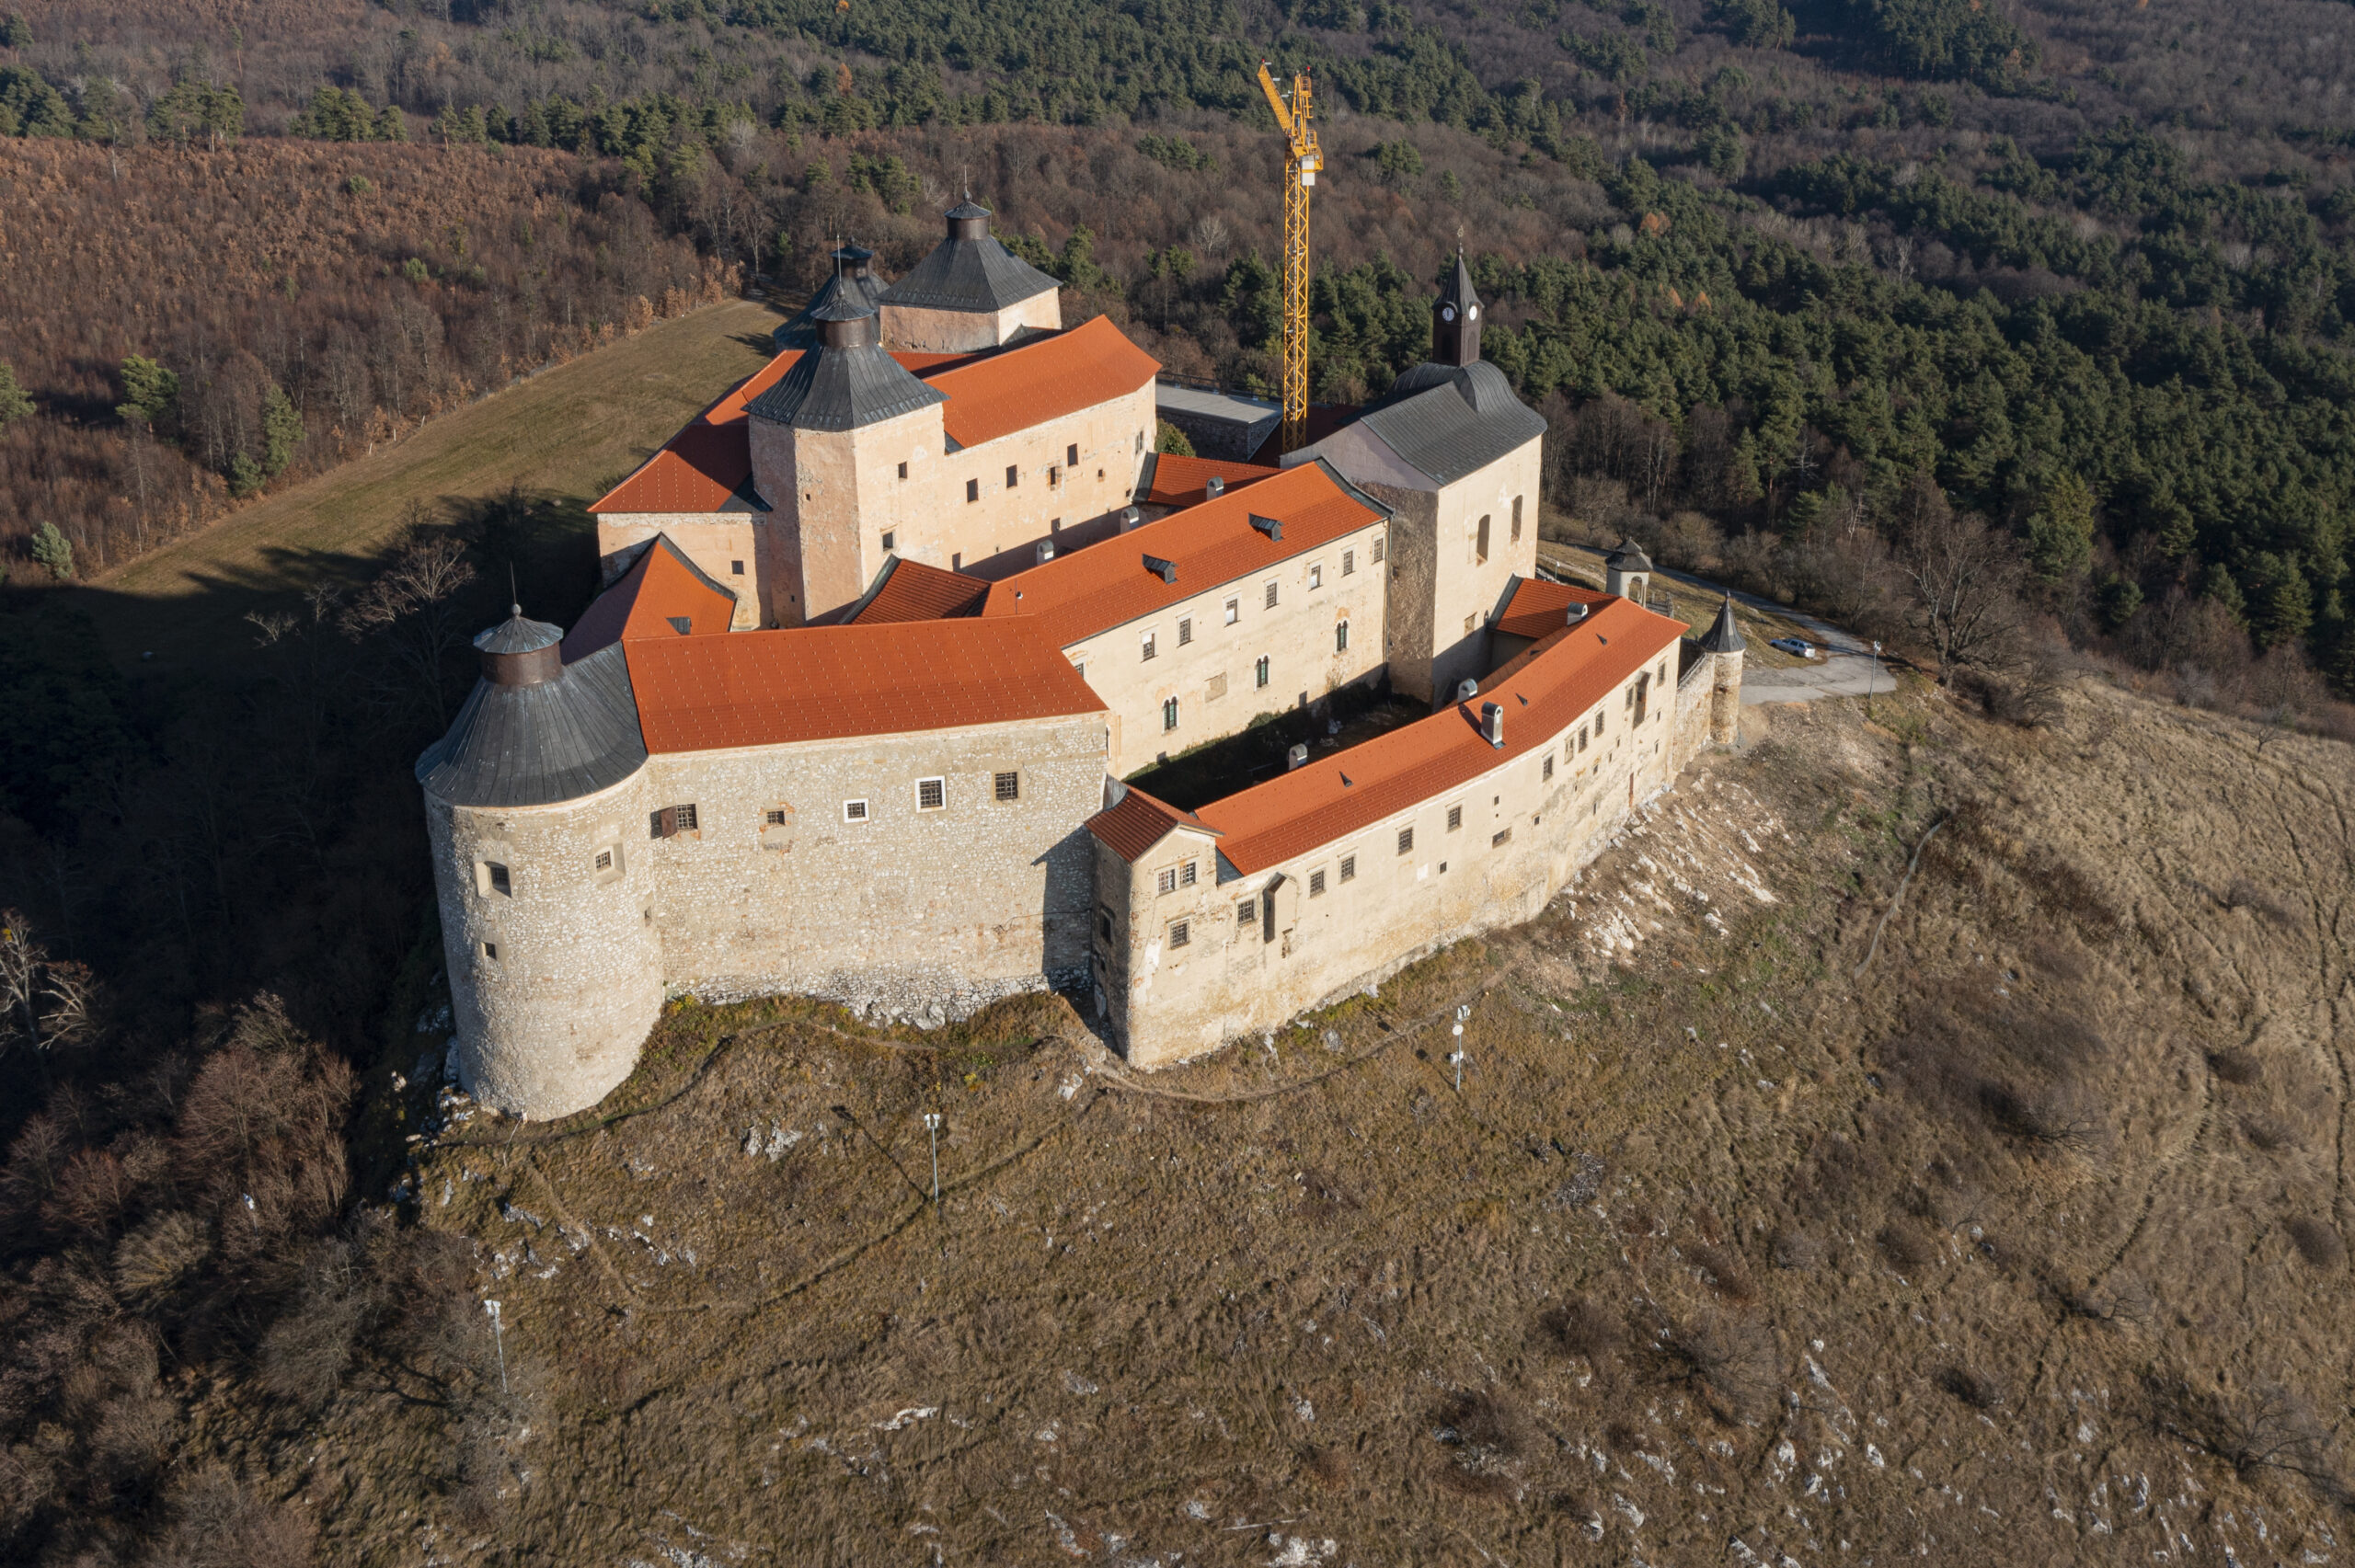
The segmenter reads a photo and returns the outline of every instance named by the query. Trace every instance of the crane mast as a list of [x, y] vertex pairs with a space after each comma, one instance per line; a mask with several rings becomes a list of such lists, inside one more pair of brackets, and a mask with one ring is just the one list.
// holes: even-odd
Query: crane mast
[[1304, 442], [1308, 405], [1309, 267], [1310, 199], [1322, 161], [1315, 132], [1310, 124], [1312, 96], [1310, 77], [1304, 74], [1294, 75], [1288, 97], [1279, 86], [1263, 60], [1257, 77], [1288, 145], [1284, 171], [1284, 245], [1281, 368], [1281, 425], [1280, 441], [1282, 452], [1292, 452]]

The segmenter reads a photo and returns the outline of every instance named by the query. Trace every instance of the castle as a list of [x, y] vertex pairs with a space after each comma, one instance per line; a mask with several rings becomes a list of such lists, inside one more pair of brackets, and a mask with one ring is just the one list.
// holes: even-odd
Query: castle
[[[1534, 916], [1636, 805], [1736, 729], [1743, 647], [1728, 603], [1702, 637], [1644, 606], [1649, 563], [1630, 545], [1610, 558], [1603, 592], [1537, 577], [1534, 552], [1543, 425], [1479, 352], [1481, 303], [1461, 258], [1434, 304], [1431, 358], [1322, 439], [1269, 464], [1155, 452], [1157, 365], [1103, 316], [1065, 329], [1055, 283], [1005, 250], [971, 200], [949, 212], [942, 245], [888, 288], [857, 248], [778, 338], [779, 351], [593, 506], [606, 586], [569, 631], [514, 614], [477, 639], [483, 674], [450, 728], [419, 760], [463, 1085], [488, 1104], [539, 1118], [589, 1107], [628, 1075], [667, 995], [817, 994], [875, 1014], [934, 1022], [1045, 986], [1074, 994], [1136, 1067], [1180, 1061], [1379, 979], [1454, 939]], [[1243, 731], [1257, 718], [1384, 682], [1431, 710], [1356, 746], [1292, 754], [1291, 769], [1189, 811], [1121, 782], [1154, 762]]]

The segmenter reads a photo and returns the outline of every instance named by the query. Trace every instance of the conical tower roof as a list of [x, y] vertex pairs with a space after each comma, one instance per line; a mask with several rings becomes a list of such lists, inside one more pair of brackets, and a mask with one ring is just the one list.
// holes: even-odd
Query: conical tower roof
[[1731, 598], [1729, 593], [1724, 599], [1715, 621], [1697, 644], [1701, 651], [1713, 654], [1743, 652], [1747, 647], [1735, 621]]
[[1622, 543], [1606, 556], [1605, 567], [1623, 572], [1647, 572], [1652, 570], [1652, 564], [1641, 547], [1630, 538], [1623, 536]]

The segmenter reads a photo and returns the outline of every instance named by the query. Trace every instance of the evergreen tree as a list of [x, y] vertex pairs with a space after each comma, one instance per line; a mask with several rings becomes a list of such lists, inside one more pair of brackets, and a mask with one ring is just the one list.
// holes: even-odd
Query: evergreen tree
[[290, 465], [305, 434], [303, 419], [283, 390], [273, 384], [265, 395], [262, 416], [266, 452], [262, 466], [268, 476], [275, 477]]
[[2096, 523], [2096, 500], [2090, 488], [2074, 474], [2064, 474], [2047, 486], [2038, 510], [2029, 517], [2027, 528], [2029, 562], [2039, 580], [2054, 587], [2083, 573], [2090, 561]]
[[124, 359], [121, 371], [126, 399], [114, 410], [126, 423], [138, 424], [159, 435], [176, 412], [179, 393], [179, 379], [175, 372], [157, 362], [134, 354]]
[[56, 527], [53, 521], [44, 521], [32, 536], [31, 552], [37, 563], [47, 568], [59, 580], [72, 578], [75, 571], [73, 548], [71, 543]]
[[12, 366], [0, 361], [0, 432], [4, 432], [9, 425], [17, 420], [30, 416], [36, 409], [32, 400], [18, 385]]

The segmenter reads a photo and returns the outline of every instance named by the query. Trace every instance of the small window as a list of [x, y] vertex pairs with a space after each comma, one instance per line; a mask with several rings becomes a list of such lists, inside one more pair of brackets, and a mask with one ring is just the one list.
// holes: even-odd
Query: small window
[[1589, 739], [1586, 728], [1582, 726], [1576, 735], [1576, 742], [1578, 750], [1582, 753], [1588, 747]]
[[1225, 624], [1230, 625], [1237, 624], [1239, 620], [1239, 598], [1229, 598], [1223, 603], [1223, 620]]
[[1163, 725], [1165, 732], [1171, 731], [1178, 727], [1179, 719], [1179, 703], [1178, 698], [1172, 697], [1165, 700], [1163, 706]]
[[1349, 647], [1350, 624], [1346, 620], [1337, 623], [1335, 632], [1336, 653], [1345, 653]]
[[1312, 590], [1322, 587], [1322, 563], [1314, 563], [1309, 567], [1308, 586]]
[[731, 560], [730, 567], [731, 575], [740, 576], [745, 575], [745, 564], [741, 559]]
[[764, 826], [774, 827], [782, 827], [787, 824], [787, 812], [779, 808], [771, 808], [764, 812]]
[[1275, 581], [1269, 581], [1265, 585], [1264, 595], [1264, 608], [1271, 610], [1276, 608], [1279, 601], [1279, 584]]
[[481, 944], [481, 952], [484, 958], [488, 961], [495, 963], [499, 960], [500, 956], [498, 944], [491, 941], [486, 941]]
[[1511, 841], [1512, 830], [1509, 827], [1492, 834], [1491, 848], [1500, 847]]
[[888, 554], [893, 552], [895, 548], [895, 533], [891, 532], [885, 532], [881, 536], [880, 544], [883, 551]]
[[1491, 516], [1484, 513], [1476, 525], [1476, 564], [1486, 564], [1489, 555]]
[[1156, 657], [1156, 644], [1157, 633], [1151, 631], [1142, 634], [1142, 659], [1150, 660]]
[[1512, 542], [1518, 543], [1522, 537], [1523, 518], [1523, 496], [1515, 496], [1512, 502], [1511, 528], [1511, 538]]
[[1069, 466], [1075, 467], [1079, 464], [1079, 448], [1074, 443], [1067, 446], [1067, 463]]
[[1327, 884], [1327, 874], [1322, 867], [1311, 873], [1309, 880], [1309, 894], [1311, 898], [1322, 897], [1326, 891]]
[[496, 863], [485, 863], [486, 878], [488, 890], [499, 895], [511, 897], [512, 893], [511, 875], [508, 866]]
[[1059, 488], [1062, 471], [1062, 465], [1049, 465], [1047, 472], [1050, 488], [1054, 489]]
[[961, 553], [954, 553], [952, 556], [952, 571], [961, 570]]
[[1189, 617], [1179, 619], [1178, 629], [1178, 643], [1182, 647], [1191, 643], [1193, 635], [1193, 623]]
[[698, 831], [697, 806], [694, 804], [684, 804], [676, 807], [678, 827], [681, 831]]
[[1179, 886], [1189, 887], [1196, 885], [1198, 878], [1198, 863], [1189, 860], [1179, 870]]
[[1005, 487], [1010, 488], [1017, 487], [1018, 471], [1017, 466], [1009, 464], [1005, 470]]
[[1178, 869], [1173, 866], [1161, 869], [1157, 876], [1157, 894], [1166, 895], [1175, 892], [1177, 888]]
[[1385, 539], [1378, 535], [1371, 542], [1371, 562], [1375, 565], [1383, 564], [1385, 558]]
[[1086, 664], [1082, 660], [1074, 665], [1074, 673], [1085, 681], [1086, 670]]
[[969, 503], [978, 502], [979, 498], [979, 482], [977, 478], [969, 478], [966, 486], [966, 498]]
[[1189, 945], [1190, 939], [1189, 921], [1182, 920], [1171, 922], [1168, 928], [1168, 945], [1173, 949]]
[[1606, 709], [1598, 709], [1594, 715], [1593, 722], [1593, 731], [1598, 739], [1604, 731]]
[[945, 807], [945, 779], [940, 777], [922, 778], [917, 781], [917, 807], [919, 811], [939, 810]]
[[1099, 905], [1098, 935], [1108, 943], [1113, 938], [1113, 923], [1109, 910]]
[[1667, 680], [1667, 665], [1664, 660], [1657, 671], [1656, 680], [1660, 684], [1665, 684]]
[[1541, 774], [1543, 780], [1549, 780], [1553, 777], [1555, 769], [1555, 760], [1550, 750], [1543, 758]]
[[1464, 633], [1468, 635], [1475, 632], [1476, 622], [1476, 614], [1466, 614], [1464, 624]]
[[1461, 804], [1450, 806], [1447, 811], [1446, 823], [1447, 830], [1452, 831], [1459, 830], [1462, 825], [1463, 808]]
[[1238, 901], [1236, 908], [1236, 919], [1238, 930], [1256, 923], [1258, 919], [1256, 899], [1247, 898]]
[[600, 875], [610, 872], [614, 866], [614, 851], [608, 848], [597, 851], [594, 856], [593, 868]]
[[902, 460], [897, 465], [897, 477], [902, 480], [907, 479], [909, 473], [909, 465], [907, 462]]
[[1356, 874], [1356, 864], [1354, 854], [1341, 858], [1338, 864], [1338, 880], [1343, 883], [1352, 881]]
[[1063, 519], [1058, 516], [1051, 519], [1051, 533], [1059, 533]]
[[847, 823], [864, 823], [869, 819], [869, 805], [867, 799], [845, 800], [844, 807], [844, 820]]
[[1003, 803], [1014, 802], [1019, 800], [1019, 780], [1018, 772], [996, 772], [994, 776], [994, 795], [996, 801]]
[[1144, 450], [1144, 433], [1141, 429], [1135, 435], [1135, 452], [1142, 453]]
[[1344, 550], [1341, 558], [1341, 574], [1345, 577], [1354, 574], [1355, 567], [1354, 550]]
[[1257, 660], [1255, 666], [1255, 681], [1258, 688], [1264, 689], [1269, 685], [1271, 679], [1269, 656], [1262, 655]]
[[1415, 833], [1413, 828], [1408, 827], [1399, 830], [1396, 838], [1396, 853], [1403, 855], [1410, 853], [1413, 850], [1415, 842]]

